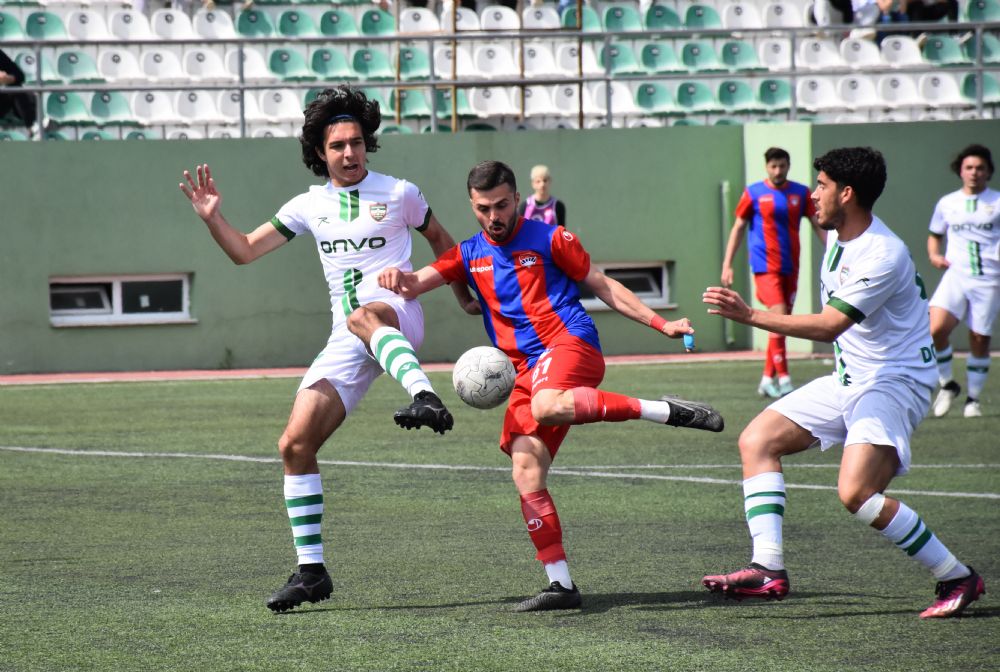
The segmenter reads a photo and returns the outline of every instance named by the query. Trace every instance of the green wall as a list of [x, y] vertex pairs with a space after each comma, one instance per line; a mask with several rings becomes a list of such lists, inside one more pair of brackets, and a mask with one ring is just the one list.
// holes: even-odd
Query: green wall
[[[0, 307], [0, 373], [307, 365], [326, 342], [330, 321], [327, 290], [311, 239], [299, 239], [248, 266], [235, 267], [215, 245], [177, 187], [183, 169], [209, 162], [223, 197], [223, 211], [235, 226], [247, 231], [269, 219], [284, 202], [316, 181], [301, 163], [298, 142], [285, 139], [252, 140], [88, 143], [2, 143], [0, 153], [3, 245], [0, 249], [0, 279], [5, 289]], [[371, 156], [371, 169], [412, 180], [420, 186], [437, 215], [457, 240], [476, 232], [464, 185], [471, 165], [489, 157], [510, 163], [522, 181], [521, 194], [529, 194], [528, 174], [532, 165], [545, 162], [553, 171], [555, 193], [567, 203], [569, 228], [578, 233], [596, 262], [674, 261], [673, 297], [679, 308], [661, 312], [669, 319], [692, 317], [702, 351], [750, 347], [749, 330], [736, 326], [727, 345], [723, 321], [706, 315], [700, 296], [705, 286], [718, 284], [722, 250], [733, 213], [723, 210], [723, 182], [729, 182], [730, 210], [746, 179], [760, 179], [760, 145], [791, 145], [796, 178], [812, 182], [809, 157], [835, 146], [871, 144], [886, 153], [890, 183], [876, 210], [907, 242], [931, 289], [941, 275], [926, 262], [926, 229], [936, 198], [959, 185], [946, 166], [964, 144], [1000, 137], [1000, 121], [971, 122], [822, 126], [783, 124], [733, 127], [486, 133], [385, 137], [382, 150]], [[198, 322], [188, 325], [52, 328], [48, 318], [48, 283], [51, 276], [192, 272], [192, 313]], [[460, 312], [447, 289], [423, 298], [429, 331], [421, 355], [427, 361], [447, 361], [486, 339], [479, 321]], [[680, 352], [680, 345], [607, 311], [595, 314], [607, 354]], [[414, 245], [417, 266], [430, 261], [429, 247], [420, 239]], [[745, 253], [740, 255], [743, 268], [736, 287], [746, 293]], [[814, 289], [800, 283], [802, 301], [815, 301]], [[966, 347], [964, 334], [955, 339], [956, 347]], [[813, 268], [821, 252], [813, 248]]]

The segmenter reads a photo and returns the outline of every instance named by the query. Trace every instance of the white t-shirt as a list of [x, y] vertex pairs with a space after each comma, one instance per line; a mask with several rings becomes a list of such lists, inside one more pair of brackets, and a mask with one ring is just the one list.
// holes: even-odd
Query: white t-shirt
[[906, 246], [881, 220], [873, 216], [872, 224], [862, 235], [845, 243], [839, 242], [835, 231], [829, 232], [821, 273], [821, 301], [839, 310], [856, 322], [834, 341], [836, 372], [843, 385], [861, 384], [886, 376], [904, 376], [932, 389], [937, 383], [936, 359], [930, 334], [926, 291]]
[[975, 196], [969, 195], [960, 190], [947, 194], [939, 200], [933, 213], [929, 228], [932, 233], [947, 236], [946, 258], [950, 265], [949, 270], [959, 271], [962, 276], [997, 280], [1000, 276], [1000, 192], [987, 189]]
[[343, 188], [333, 186], [331, 182], [311, 187], [309, 191], [292, 199], [283, 206], [270, 222], [289, 239], [308, 231], [314, 236], [330, 291], [331, 305], [335, 323], [343, 321], [356, 307], [396, 295], [378, 286], [377, 275], [383, 268], [394, 266], [406, 271], [412, 270], [410, 229], [425, 230], [432, 213], [419, 189], [410, 182], [370, 171], [359, 184]]

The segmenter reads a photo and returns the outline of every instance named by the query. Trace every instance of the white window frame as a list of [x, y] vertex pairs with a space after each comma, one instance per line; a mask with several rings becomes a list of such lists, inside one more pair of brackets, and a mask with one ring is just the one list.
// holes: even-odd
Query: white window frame
[[[190, 291], [192, 274], [187, 273], [84, 276], [54, 276], [49, 278], [49, 296], [51, 302], [52, 285], [79, 285], [83, 286], [110, 285], [111, 293], [109, 310], [86, 309], [82, 310], [62, 310], [54, 312], [49, 308], [50, 325], [57, 327], [128, 326], [132, 325], [193, 324], [198, 322], [190, 315]], [[131, 282], [156, 281], [181, 281], [181, 302], [182, 310], [174, 312], [134, 313], [123, 313], [122, 285]]]
[[[636, 293], [637, 297], [641, 299], [648, 307], [656, 309], [677, 309], [677, 304], [671, 301], [670, 282], [670, 272], [673, 261], [652, 261], [650, 262], [592, 262], [592, 265], [609, 277], [614, 278], [621, 275], [643, 271], [659, 272], [657, 279], [661, 289], [660, 293], [648, 292]], [[581, 303], [587, 311], [603, 311], [614, 310], [596, 296], [592, 298], [581, 299]]]

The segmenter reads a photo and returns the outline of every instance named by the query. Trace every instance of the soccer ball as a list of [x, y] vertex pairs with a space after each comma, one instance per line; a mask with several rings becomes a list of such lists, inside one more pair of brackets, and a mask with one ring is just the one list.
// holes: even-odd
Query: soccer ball
[[466, 404], [479, 409], [490, 409], [500, 405], [508, 399], [514, 386], [516, 371], [510, 359], [501, 351], [495, 348], [486, 346], [479, 346], [466, 351], [456, 362], [453, 372], [453, 385], [457, 394]]

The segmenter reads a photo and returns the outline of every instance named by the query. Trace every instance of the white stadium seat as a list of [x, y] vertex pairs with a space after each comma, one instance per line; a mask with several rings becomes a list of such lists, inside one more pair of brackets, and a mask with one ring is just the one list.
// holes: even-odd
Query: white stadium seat
[[822, 70], [832, 68], [844, 67], [845, 65], [837, 46], [832, 40], [819, 38], [805, 38], [800, 43], [797, 61], [798, 66], [814, 70]]
[[503, 87], [477, 87], [470, 90], [469, 100], [472, 108], [479, 115], [485, 117], [510, 116], [520, 114], [520, 109], [515, 107], [507, 90]]
[[610, 91], [611, 102], [610, 107], [612, 115], [629, 116], [641, 114], [641, 110], [636, 106], [634, 95], [626, 83], [618, 81], [612, 81], [609, 88], [608, 83], [603, 81], [592, 84], [591, 95], [595, 108], [602, 114], [606, 114], [608, 110], [608, 95]]
[[558, 12], [554, 7], [545, 5], [537, 6], [525, 7], [522, 13], [523, 28], [530, 30], [555, 30], [560, 28], [560, 18]]
[[217, 106], [220, 113], [228, 122], [239, 123], [241, 100], [243, 104], [243, 113], [246, 123], [250, 124], [257, 123], [265, 123], [270, 120], [261, 112], [257, 96], [251, 91], [246, 92], [245, 97], [239, 90], [225, 90], [219, 92]]
[[554, 55], [548, 44], [539, 42], [537, 43], [525, 43], [523, 50], [523, 64], [524, 76], [527, 78], [542, 78], [551, 77], [556, 74], [557, 67]]
[[761, 64], [771, 70], [785, 70], [791, 67], [792, 58], [790, 42], [786, 39], [782, 38], [770, 38], [762, 40], [758, 46], [758, 56]]
[[481, 11], [480, 18], [481, 26], [483, 30], [499, 31], [516, 31], [521, 29], [521, 22], [516, 11], [509, 7], [502, 5], [491, 5], [486, 7]]
[[770, 2], [764, 6], [762, 19], [765, 27], [770, 28], [791, 28], [802, 27], [804, 24], [802, 11], [794, 4], [790, 2]]
[[799, 106], [811, 111], [823, 111], [843, 109], [844, 105], [840, 101], [833, 81], [826, 77], [816, 76], [806, 76], [798, 79], [796, 90], [796, 97]]
[[484, 44], [477, 47], [473, 54], [473, 66], [484, 78], [516, 78], [520, 77], [520, 71], [509, 48], [505, 45], [497, 44]]
[[595, 105], [591, 92], [587, 87], [583, 87], [582, 93], [578, 84], [561, 84], [555, 86], [552, 91], [553, 104], [563, 117], [577, 116], [581, 106], [581, 97], [583, 113], [589, 116], [600, 114], [601, 110]]
[[460, 31], [477, 31], [481, 30], [481, 26], [479, 17], [475, 10], [464, 6], [458, 6], [457, 18], [453, 18], [453, 12], [451, 7], [444, 9], [441, 14], [440, 19], [441, 29], [446, 32], [451, 32], [454, 28]]
[[[574, 42], [561, 44], [555, 49], [555, 59], [557, 67], [565, 74], [578, 75], [582, 66], [583, 76], [604, 74], [604, 70], [599, 64], [591, 42], [585, 42], [580, 45]], [[582, 45], [582, 52], [579, 50]], [[583, 56], [578, 56], [579, 52]]]
[[212, 92], [204, 91], [189, 90], [185, 91], [178, 91], [175, 100], [175, 108], [178, 115], [186, 124], [199, 125], [221, 123], [225, 121], [217, 108]]
[[185, 72], [195, 81], [214, 82], [234, 82], [237, 78], [227, 70], [217, 51], [211, 48], [199, 47], [192, 47], [185, 52], [183, 64]]
[[857, 38], [846, 38], [840, 42], [839, 49], [841, 57], [847, 66], [855, 69], [878, 68], [883, 66], [881, 54], [877, 45], [870, 40]]
[[887, 64], [893, 67], [922, 67], [926, 65], [921, 54], [920, 48], [914, 38], [904, 35], [890, 35], [883, 40], [880, 47], [882, 60]]
[[161, 38], [172, 40], [182, 40], [195, 38], [196, 36], [192, 28], [191, 21], [187, 14], [180, 10], [163, 8], [153, 12], [150, 21], [150, 26], [154, 35]]
[[468, 47], [460, 44], [457, 48], [457, 59], [454, 55], [454, 51], [450, 45], [435, 47], [433, 55], [434, 72], [439, 79], [453, 79], [453, 66], [458, 78], [475, 77], [477, 74]]
[[[245, 82], [267, 83], [278, 79], [270, 70], [259, 47], [253, 45], [245, 44], [243, 50], [243, 74]], [[225, 61], [226, 68], [230, 73], [238, 78], [239, 74], [239, 50], [234, 48], [226, 54]]]
[[147, 81], [146, 75], [142, 70], [135, 55], [128, 49], [113, 47], [102, 47], [99, 52], [98, 61], [98, 70], [107, 81], [114, 83], [126, 83]]
[[918, 85], [918, 91], [927, 104], [932, 107], [968, 106], [968, 102], [962, 98], [958, 83], [950, 73], [940, 71], [921, 75]]
[[438, 18], [431, 10], [424, 7], [405, 7], [400, 10], [399, 23], [399, 28], [398, 32], [404, 34], [435, 32], [441, 31], [441, 27]]
[[114, 38], [108, 29], [103, 16], [95, 11], [87, 9], [70, 11], [65, 20], [68, 35], [72, 38], [86, 41], [103, 40], [110, 40]]
[[763, 21], [758, 10], [757, 6], [749, 2], [727, 2], [722, 10], [722, 19], [724, 27], [731, 30], [742, 29], [758, 29], [764, 27]]
[[192, 20], [192, 30], [198, 36], [213, 39], [228, 39], [237, 37], [232, 17], [227, 12], [216, 9], [203, 9], [196, 11]]
[[881, 99], [891, 108], [924, 107], [925, 103], [918, 90], [915, 80], [911, 75], [899, 73], [880, 76], [876, 83], [876, 88]]
[[552, 91], [551, 87], [543, 86], [526, 86], [512, 101], [516, 107], [523, 101], [525, 116], [530, 117], [542, 117], [561, 114], [555, 106], [552, 99]]
[[869, 76], [862, 74], [855, 74], [842, 77], [838, 80], [837, 87], [838, 95], [842, 102], [851, 110], [864, 110], [882, 107], [883, 103], [880, 99], [873, 80]]
[[124, 41], [150, 40], [155, 38], [150, 28], [149, 21], [143, 13], [132, 10], [117, 10], [111, 16], [109, 22], [109, 28], [113, 36]]
[[150, 48], [143, 51], [140, 63], [143, 71], [151, 82], [160, 83], [183, 82], [188, 80], [177, 55], [174, 51], [163, 48]]
[[302, 103], [295, 91], [288, 89], [268, 89], [260, 92], [260, 111], [268, 118], [278, 123], [291, 122], [303, 123], [304, 115]]
[[169, 93], [161, 91], [139, 91], [134, 94], [132, 101], [132, 110], [139, 121], [145, 125], [164, 125], [177, 123], [181, 121], [176, 113]]

